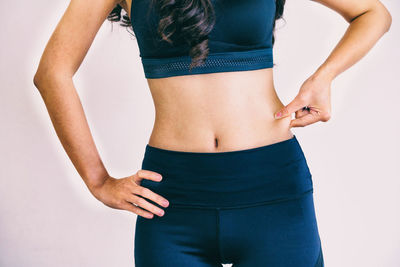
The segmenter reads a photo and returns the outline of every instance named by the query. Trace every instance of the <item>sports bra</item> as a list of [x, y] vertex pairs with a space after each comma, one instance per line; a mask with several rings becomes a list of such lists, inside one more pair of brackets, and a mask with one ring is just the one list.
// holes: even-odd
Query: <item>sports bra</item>
[[131, 9], [131, 23], [139, 49], [139, 53], [146, 78], [160, 78], [192, 74], [253, 70], [273, 67], [273, 56], [272, 45], [273, 28], [275, 17], [275, 0], [211, 0], [214, 8], [215, 16], [215, 24], [208, 37], [209, 54], [202, 65], [193, 67], [189, 72], [191, 59], [189, 52], [190, 48], [188, 44], [171, 44], [159, 38], [157, 32], [159, 17], [154, 7], [149, 10], [151, 0], [132, 0]]

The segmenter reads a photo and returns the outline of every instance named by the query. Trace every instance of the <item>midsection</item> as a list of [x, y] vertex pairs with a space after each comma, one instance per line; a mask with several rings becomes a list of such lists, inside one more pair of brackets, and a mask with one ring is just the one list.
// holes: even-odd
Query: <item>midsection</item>
[[291, 118], [290, 116], [278, 120], [274, 119], [274, 113], [280, 109], [283, 105], [276, 93], [273, 81], [273, 68], [245, 71], [187, 75], [156, 79], [147, 79], [155, 107], [155, 123], [148, 144], [159, 148], [178, 151], [203, 152], [220, 152], [247, 149], [271, 144], [291, 138], [293, 134], [289, 126]]

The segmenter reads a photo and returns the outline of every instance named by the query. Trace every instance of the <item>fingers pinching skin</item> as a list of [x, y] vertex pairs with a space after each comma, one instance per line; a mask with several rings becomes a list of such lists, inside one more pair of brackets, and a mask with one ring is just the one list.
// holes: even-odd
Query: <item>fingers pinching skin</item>
[[320, 121], [325, 122], [330, 119], [331, 109], [330, 97], [331, 93], [331, 80], [325, 78], [317, 75], [311, 75], [302, 85], [297, 95], [288, 105], [283, 107], [273, 115], [277, 119], [279, 119], [288, 116], [295, 112], [295, 119], [290, 122], [290, 127], [302, 127]]
[[299, 118], [297, 118], [291, 121], [290, 126], [291, 127], [303, 127], [310, 124], [317, 122], [320, 120], [318, 116], [313, 114], [314, 113], [309, 113], [311, 114], [307, 114]]
[[281, 110], [274, 114], [276, 119], [280, 119], [286, 117], [295, 112], [302, 109], [302, 108], [308, 104], [302, 95], [297, 95], [293, 100], [293, 101], [288, 104], [288, 105], [281, 108]]
[[310, 113], [309, 111], [302, 109], [298, 110], [295, 112], [295, 116], [296, 120], [298, 118], [300, 118]]
[[325, 122], [329, 120], [331, 115], [327, 112], [319, 111], [315, 109], [310, 109], [310, 112], [304, 111], [301, 113], [305, 115], [296, 116], [296, 119], [292, 120], [290, 124], [290, 127], [302, 127], [315, 123], [319, 121]]

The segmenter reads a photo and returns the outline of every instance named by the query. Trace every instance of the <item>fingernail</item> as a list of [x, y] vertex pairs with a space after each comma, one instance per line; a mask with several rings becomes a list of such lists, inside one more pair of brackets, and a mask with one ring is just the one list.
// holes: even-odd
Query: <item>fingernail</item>
[[280, 112], [279, 112], [275, 114], [275, 118], [277, 118], [281, 117], [282, 113]]
[[158, 214], [161, 216], [165, 215], [164, 214], [164, 211], [162, 209]]
[[169, 204], [169, 202], [167, 201], [163, 201], [163, 205], [166, 206], [170, 205]]

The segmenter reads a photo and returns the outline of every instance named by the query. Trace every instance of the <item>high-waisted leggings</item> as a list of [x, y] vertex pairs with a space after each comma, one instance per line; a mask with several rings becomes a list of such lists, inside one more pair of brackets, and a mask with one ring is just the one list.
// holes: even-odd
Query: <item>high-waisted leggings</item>
[[290, 139], [267, 145], [249, 149], [220, 152], [190, 152], [161, 149], [147, 144], [142, 163], [142, 168], [160, 173], [164, 177], [160, 182], [143, 179], [141, 185], [166, 198], [171, 204], [165, 209], [149, 199], [149, 202], [164, 209], [165, 213], [162, 217], [155, 215], [151, 220], [137, 215], [134, 242], [135, 267], [215, 267], [230, 263], [234, 267], [323, 267], [324, 263], [313, 200], [313, 186], [312, 177], [303, 152], [295, 135]]

